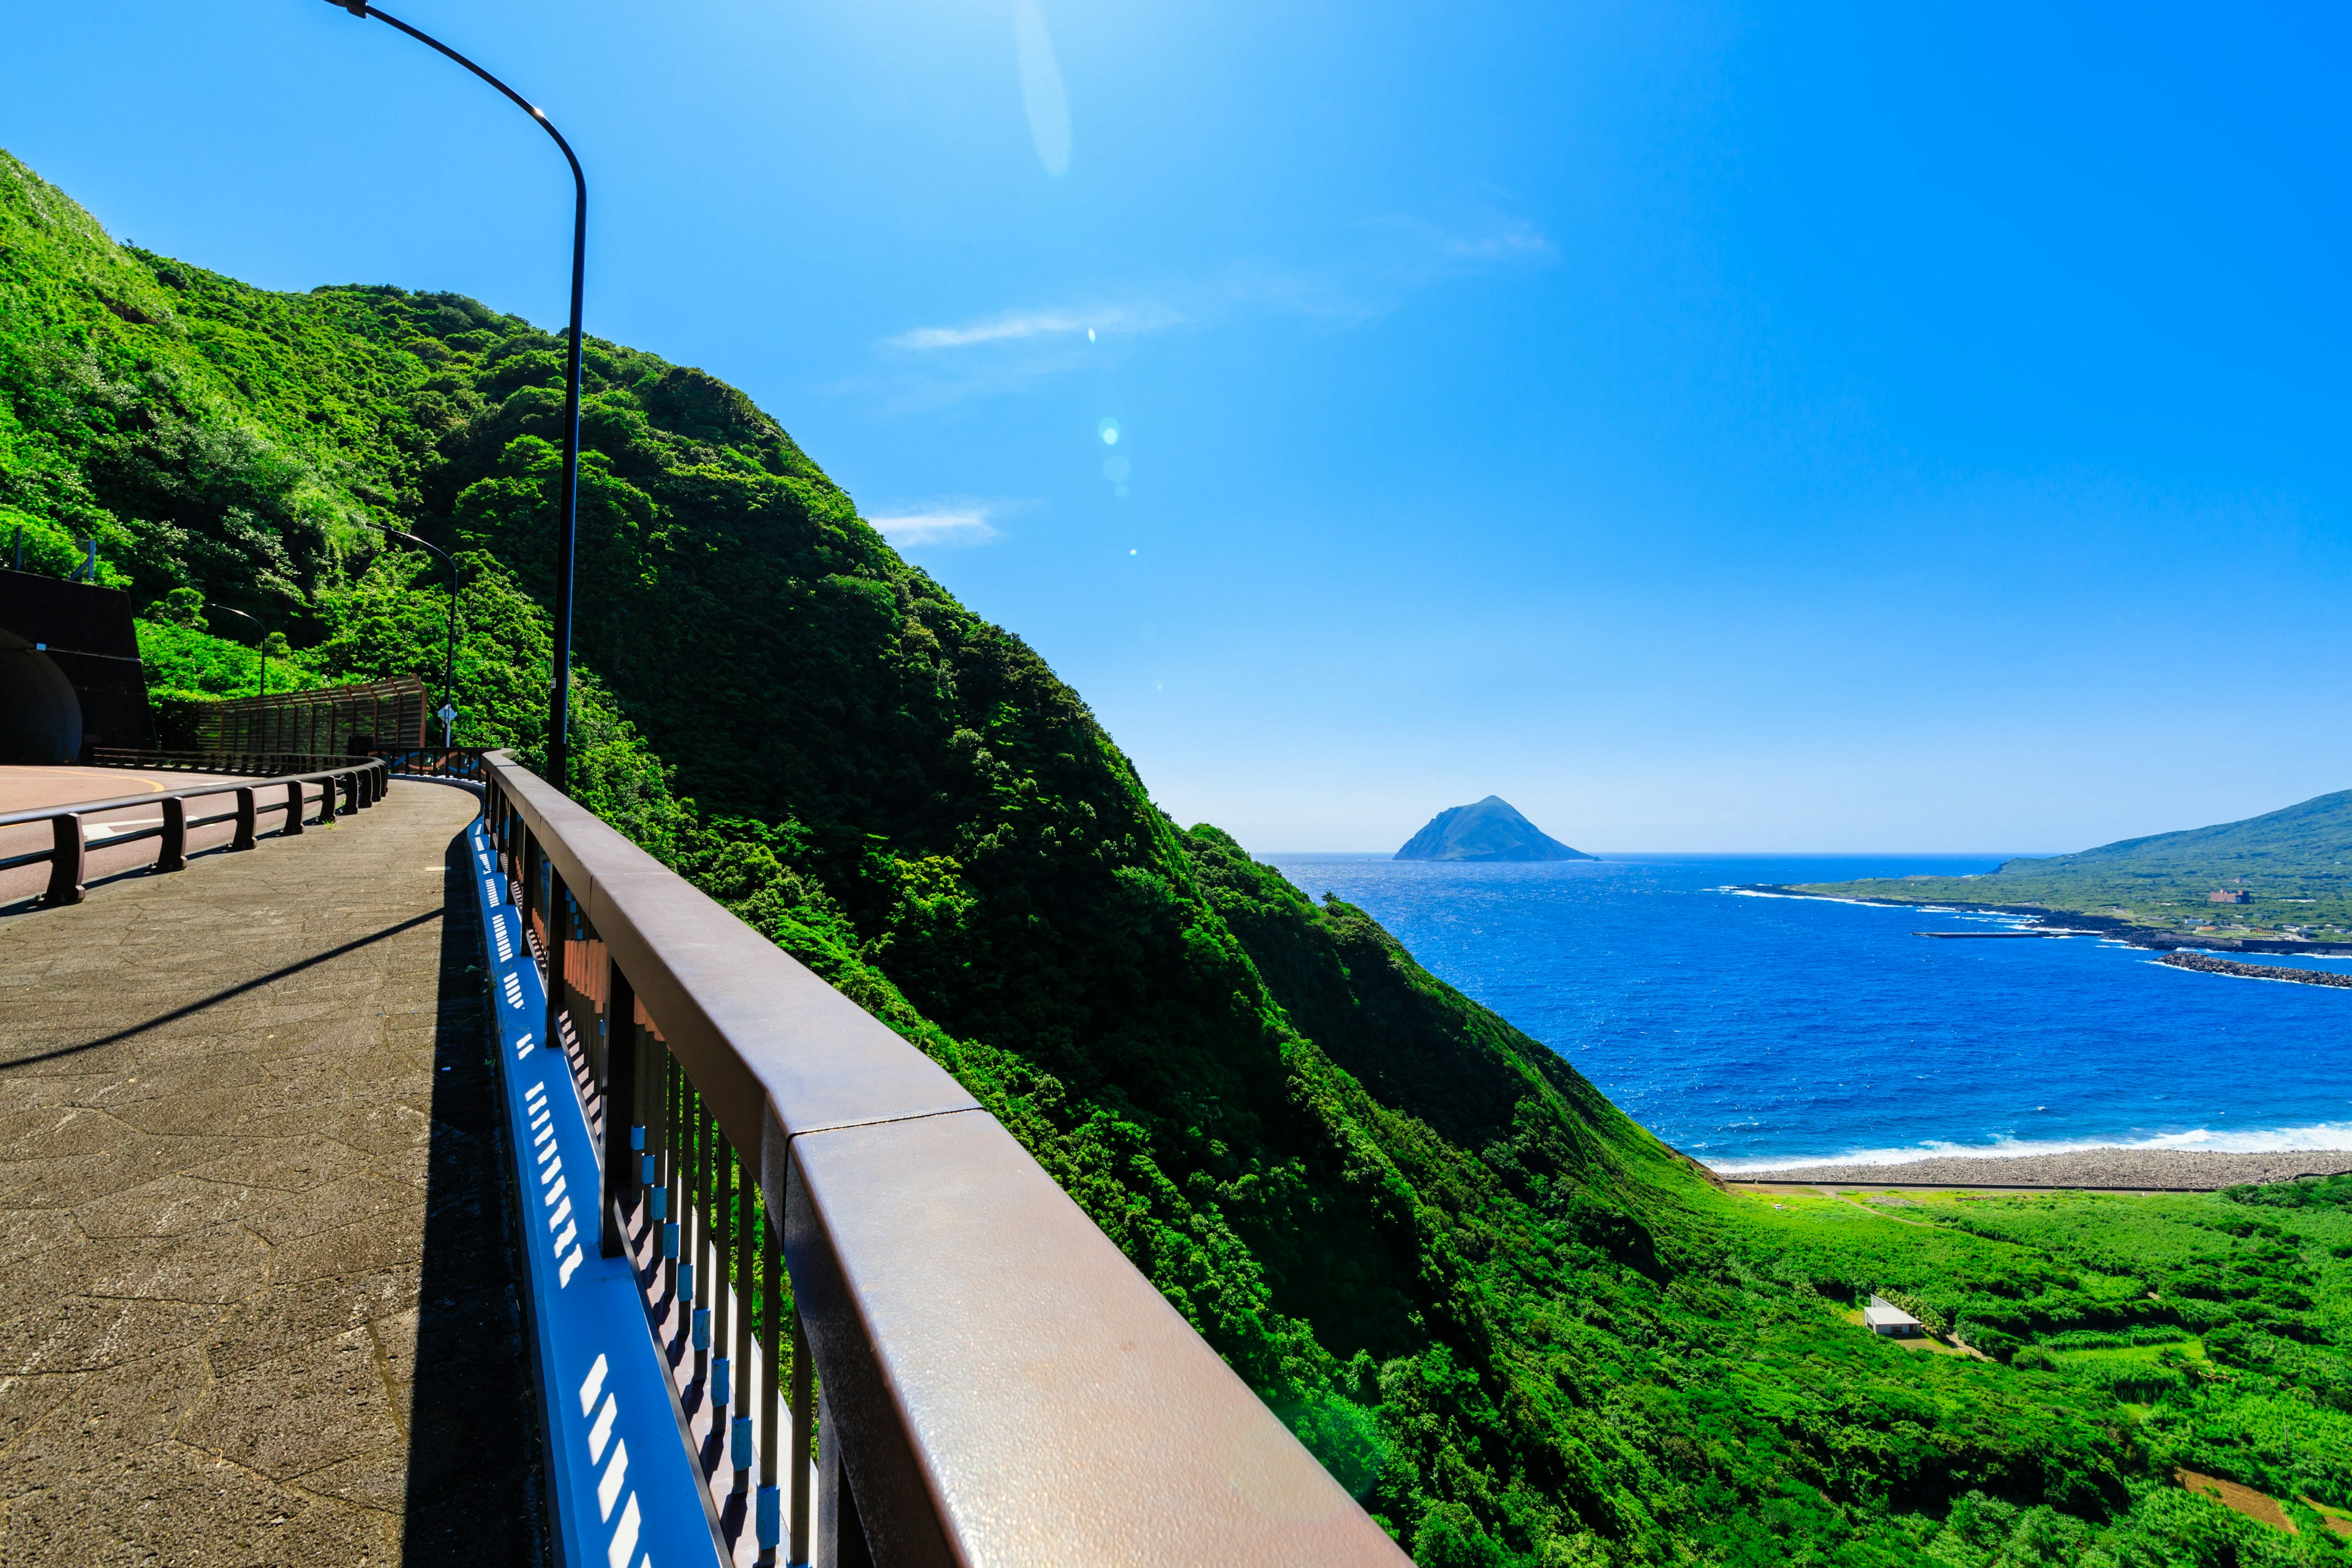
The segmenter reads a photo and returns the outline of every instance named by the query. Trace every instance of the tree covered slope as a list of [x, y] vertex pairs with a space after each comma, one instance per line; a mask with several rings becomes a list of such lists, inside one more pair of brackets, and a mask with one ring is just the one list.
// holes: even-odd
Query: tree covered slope
[[[1727, 1191], [1621, 1114], [1559, 1057], [1429, 974], [1361, 910], [1309, 899], [1215, 828], [1171, 823], [1081, 701], [1014, 635], [981, 620], [891, 550], [776, 422], [723, 383], [633, 349], [590, 342], [582, 510], [578, 795], [945, 1065], [986, 1104], [1427, 1568], [1625, 1563], [2026, 1563], [2095, 1539], [2112, 1563], [2300, 1561], [2327, 1532], [2278, 1541], [2164, 1487], [2167, 1456], [2111, 1387], [2005, 1363], [2053, 1336], [2123, 1313], [2137, 1327], [2188, 1321], [2172, 1279], [2065, 1231], [2005, 1237], [1893, 1223], [1843, 1204], [1801, 1214]], [[152, 679], [178, 689], [234, 690], [252, 658], [203, 624], [190, 599], [236, 605], [285, 632], [304, 680], [438, 673], [445, 590], [424, 559], [383, 548], [388, 521], [463, 552], [460, 741], [537, 750], [561, 360], [555, 338], [466, 299], [372, 286], [276, 294], [114, 243], [72, 202], [0, 153], [0, 531], [24, 526], [32, 563], [58, 570], [84, 534], [143, 606]], [[2262, 1386], [2286, 1401], [2325, 1383], [2336, 1363], [2267, 1347], [2334, 1342], [2322, 1296], [2293, 1308], [2252, 1295], [2196, 1321], [2263, 1325]], [[1916, 1355], [1854, 1332], [1839, 1315], [1856, 1289], [1923, 1292], [1997, 1359]], [[2352, 1507], [2352, 1472], [2318, 1466], [2309, 1485]], [[2245, 1256], [2273, 1270], [2336, 1268], [2276, 1250]]]

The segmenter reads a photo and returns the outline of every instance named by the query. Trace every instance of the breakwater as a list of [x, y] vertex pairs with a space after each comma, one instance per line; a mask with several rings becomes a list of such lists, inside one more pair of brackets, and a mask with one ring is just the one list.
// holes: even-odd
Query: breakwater
[[2282, 981], [2325, 986], [2352, 987], [2352, 974], [2279, 966], [2251, 964], [2197, 952], [2171, 952], [2156, 963], [2193, 971], [2254, 979]]

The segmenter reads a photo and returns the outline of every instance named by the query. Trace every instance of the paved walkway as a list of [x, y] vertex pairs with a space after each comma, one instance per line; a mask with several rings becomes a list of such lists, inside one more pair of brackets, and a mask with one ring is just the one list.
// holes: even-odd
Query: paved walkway
[[83, 904], [0, 918], [0, 1564], [119, 1562], [194, 1565], [541, 1563], [540, 1479], [493, 1087], [480, 1028], [479, 942], [459, 833], [476, 811], [472, 796], [443, 786], [401, 782], [372, 810], [247, 853], [198, 856], [186, 871], [97, 886]]

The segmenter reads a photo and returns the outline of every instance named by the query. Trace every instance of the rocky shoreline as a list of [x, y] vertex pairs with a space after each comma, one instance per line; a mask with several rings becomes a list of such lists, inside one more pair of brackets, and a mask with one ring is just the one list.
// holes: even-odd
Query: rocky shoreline
[[[2336, 942], [2271, 938], [2242, 938], [2160, 931], [2115, 917], [2028, 904], [1984, 904], [1947, 900], [1914, 900], [1852, 897], [1841, 900], [1887, 908], [1935, 909], [2023, 917], [2028, 930], [2093, 934], [2151, 951], [2172, 952], [2182, 950], [2305, 955], [2352, 954], [2352, 942]], [[1741, 884], [1738, 891], [1805, 899], [1832, 899], [1836, 897], [1782, 884]]]
[[1802, 1184], [2026, 1187], [2148, 1191], [2209, 1191], [2234, 1185], [2273, 1183], [2352, 1172], [2352, 1150], [2242, 1153], [2184, 1150], [2107, 1147], [2050, 1153], [2011, 1156], [1937, 1156], [1895, 1164], [1826, 1163], [1766, 1171], [1716, 1173], [1721, 1180], [1737, 1183]]
[[2204, 953], [2174, 952], [2157, 962], [2163, 964], [2189, 970], [2260, 980], [2282, 981], [2325, 986], [2352, 988], [2352, 974], [2247, 963], [2212, 957]]

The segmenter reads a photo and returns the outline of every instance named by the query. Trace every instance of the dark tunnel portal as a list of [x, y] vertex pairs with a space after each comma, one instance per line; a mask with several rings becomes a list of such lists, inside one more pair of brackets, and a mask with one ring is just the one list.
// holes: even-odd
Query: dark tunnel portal
[[55, 763], [74, 762], [81, 752], [82, 708], [71, 682], [46, 653], [21, 637], [0, 629], [0, 763]]

